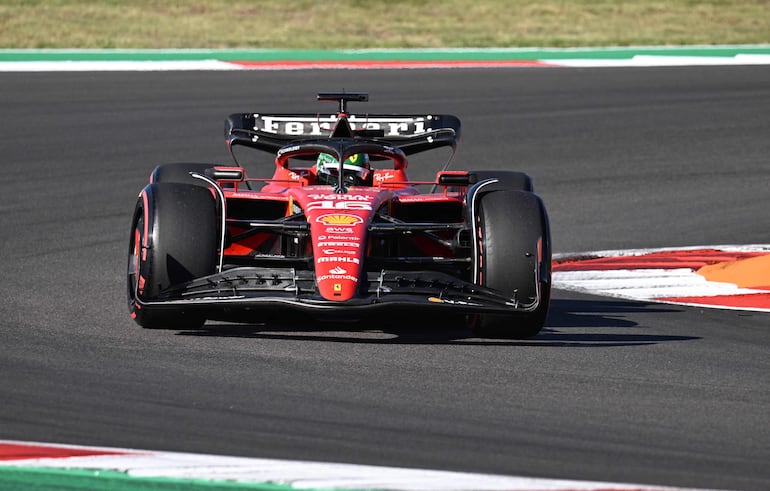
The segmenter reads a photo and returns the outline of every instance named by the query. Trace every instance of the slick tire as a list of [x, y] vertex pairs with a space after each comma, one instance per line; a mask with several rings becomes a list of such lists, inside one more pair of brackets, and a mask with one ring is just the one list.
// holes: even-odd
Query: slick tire
[[206, 182], [191, 176], [189, 172], [194, 172], [200, 174], [204, 174], [206, 169], [214, 167], [214, 164], [206, 163], [168, 163], [159, 165], [152, 171], [150, 178], [151, 183], [171, 182], [182, 183], [186, 183], [204, 187], [209, 186]]
[[212, 274], [216, 271], [219, 233], [215, 202], [210, 189], [190, 184], [164, 182], [151, 184], [145, 187], [138, 199], [133, 217], [130, 241], [127, 279], [128, 293], [128, 306], [131, 315], [140, 326], [147, 328], [189, 329], [200, 328], [206, 319], [202, 313], [152, 302], [160, 299], [162, 292], [171, 286], [187, 282], [195, 278]]
[[472, 183], [476, 183], [488, 179], [497, 179], [498, 181], [492, 189], [497, 190], [513, 190], [533, 192], [534, 188], [532, 179], [527, 174], [520, 172], [500, 170], [496, 171], [489, 170], [471, 171], [470, 174]]
[[469, 326], [483, 336], [523, 339], [534, 336], [541, 330], [545, 322], [549, 306], [551, 279], [551, 251], [549, 225], [545, 207], [538, 196], [529, 192], [504, 190], [486, 193], [478, 197], [474, 212], [474, 219], [478, 225], [474, 263], [474, 282], [497, 291], [524, 304], [533, 303], [539, 293], [540, 301], [536, 308], [529, 312], [513, 311], [509, 314], [475, 314], [469, 317]]

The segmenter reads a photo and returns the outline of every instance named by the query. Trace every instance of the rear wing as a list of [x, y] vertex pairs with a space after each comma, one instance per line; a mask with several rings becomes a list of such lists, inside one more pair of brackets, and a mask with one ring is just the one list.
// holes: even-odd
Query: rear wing
[[232, 146], [240, 145], [276, 154], [279, 149], [292, 142], [330, 138], [358, 138], [377, 141], [399, 148], [407, 155], [445, 146], [451, 146], [454, 150], [459, 142], [461, 126], [460, 120], [454, 115], [401, 115], [347, 114], [342, 112], [338, 114], [278, 114], [238, 113], [228, 116], [225, 121], [225, 136], [228, 147], [232, 151]]

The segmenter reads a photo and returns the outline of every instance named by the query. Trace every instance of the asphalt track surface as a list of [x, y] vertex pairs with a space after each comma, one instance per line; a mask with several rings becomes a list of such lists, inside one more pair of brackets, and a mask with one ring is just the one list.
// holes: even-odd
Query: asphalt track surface
[[[546, 329], [534, 339], [519, 342], [474, 338], [464, 330], [389, 318], [356, 329], [308, 322], [292, 330], [281, 325], [217, 326], [198, 332], [141, 330], [129, 319], [125, 303], [124, 272], [131, 214], [136, 197], [154, 164], [165, 161], [227, 161], [221, 132], [224, 115], [237, 111], [316, 112], [316, 90], [368, 90], [372, 112], [448, 112], [462, 117], [465, 131], [455, 168], [518, 169], [530, 173], [550, 212], [555, 252], [628, 248], [769, 242], [770, 225], [770, 67], [718, 68], [448, 70], [19, 74], [0, 74], [0, 230], [3, 256], [0, 271], [0, 438], [247, 456], [334, 461], [552, 477], [753, 490], [770, 488], [770, 315], [638, 303], [556, 292]], [[414, 167], [412, 177], [430, 177]]]

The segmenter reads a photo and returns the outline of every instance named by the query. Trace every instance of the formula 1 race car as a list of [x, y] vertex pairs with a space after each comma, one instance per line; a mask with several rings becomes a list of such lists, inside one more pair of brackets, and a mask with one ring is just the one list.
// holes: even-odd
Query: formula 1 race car
[[[455, 153], [461, 129], [459, 118], [449, 115], [378, 115], [349, 113], [348, 103], [369, 101], [367, 93], [321, 93], [317, 100], [337, 103], [336, 114], [282, 114], [238, 113], [225, 119], [225, 140], [236, 166], [203, 163], [173, 163], [156, 166], [138, 199], [133, 217], [128, 260], [128, 305], [132, 319], [145, 328], [191, 329], [200, 327], [208, 320], [259, 323], [292, 314], [306, 315], [313, 319], [368, 318], [373, 315], [446, 314], [465, 323], [482, 335], [524, 339], [538, 333], [546, 320], [551, 288], [551, 248], [547, 213], [527, 174], [510, 171], [448, 171], [450, 157], [432, 181], [409, 181], [407, 156], [444, 146]], [[270, 152], [276, 161], [272, 177], [248, 178], [234, 151], [236, 147]]]

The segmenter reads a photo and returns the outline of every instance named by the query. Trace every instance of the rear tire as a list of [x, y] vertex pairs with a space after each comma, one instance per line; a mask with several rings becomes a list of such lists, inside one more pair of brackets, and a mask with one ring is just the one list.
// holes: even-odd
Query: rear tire
[[147, 185], [141, 193], [134, 212], [130, 242], [127, 280], [128, 292], [128, 305], [131, 315], [140, 326], [148, 328], [192, 329], [201, 327], [205, 321], [204, 315], [194, 310], [142, 303], [159, 300], [163, 291], [169, 288], [215, 272], [218, 258], [217, 252], [219, 231], [217, 224], [216, 204], [210, 190], [203, 187], [188, 184], [164, 182]]
[[508, 190], [488, 192], [478, 197], [474, 217], [479, 231], [477, 255], [474, 259], [475, 283], [494, 289], [510, 298], [516, 298], [521, 304], [531, 304], [539, 296], [541, 301], [532, 312], [513, 311], [509, 314], [477, 314], [470, 316], [469, 325], [481, 335], [508, 338], [527, 338], [536, 335], [544, 325], [549, 307], [551, 278], [551, 251], [548, 219], [544, 205], [538, 196], [529, 192]]

